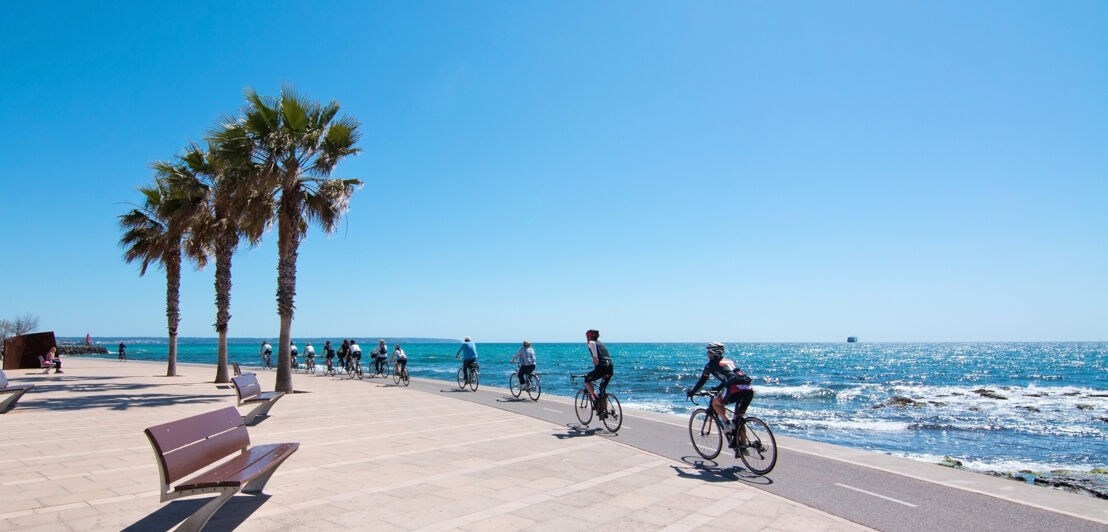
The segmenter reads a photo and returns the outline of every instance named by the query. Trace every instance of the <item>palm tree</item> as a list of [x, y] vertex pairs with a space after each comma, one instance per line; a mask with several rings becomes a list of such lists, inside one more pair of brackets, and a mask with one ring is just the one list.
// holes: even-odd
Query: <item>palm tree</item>
[[184, 204], [189, 206], [193, 217], [189, 221], [185, 251], [201, 268], [206, 262], [209, 254], [215, 257], [215, 293], [216, 319], [214, 326], [218, 335], [218, 355], [215, 383], [229, 383], [227, 338], [230, 318], [231, 272], [232, 258], [241, 236], [247, 236], [252, 245], [260, 240], [264, 224], [249, 232], [245, 230], [248, 226], [242, 223], [242, 210], [238, 205], [242, 200], [237, 188], [241, 182], [241, 168], [215, 155], [219, 151], [210, 146], [207, 152], [197, 144], [191, 143], [175, 163], [156, 163], [156, 168], [166, 179]]
[[157, 263], [166, 271], [166, 311], [168, 323], [169, 345], [167, 376], [176, 376], [177, 339], [180, 317], [179, 300], [181, 273], [182, 241], [186, 221], [180, 217], [180, 202], [173, 197], [167, 181], [156, 177], [153, 186], [139, 188], [145, 197], [144, 205], [118, 217], [124, 233], [120, 240], [120, 245], [125, 247], [124, 257], [126, 262], [141, 261], [140, 277], [145, 274], [150, 264]]
[[[289, 350], [296, 281], [296, 266], [299, 244], [306, 235], [311, 221], [315, 222], [328, 234], [333, 232], [349, 204], [349, 199], [361, 181], [354, 179], [331, 179], [330, 174], [341, 160], [360, 151], [355, 145], [360, 137], [357, 119], [345, 116], [335, 119], [341, 105], [332, 101], [325, 106], [300, 95], [285, 85], [279, 98], [260, 96], [250, 88], [246, 95], [246, 105], [237, 121], [224, 123], [212, 136], [211, 140], [238, 160], [249, 161], [252, 168], [249, 188], [253, 194], [262, 196], [251, 203], [254, 209], [269, 208], [267, 216], [275, 216], [278, 229], [278, 273], [277, 300], [280, 328], [276, 390], [291, 393], [293, 389]], [[255, 212], [246, 215], [256, 224], [263, 216]]]

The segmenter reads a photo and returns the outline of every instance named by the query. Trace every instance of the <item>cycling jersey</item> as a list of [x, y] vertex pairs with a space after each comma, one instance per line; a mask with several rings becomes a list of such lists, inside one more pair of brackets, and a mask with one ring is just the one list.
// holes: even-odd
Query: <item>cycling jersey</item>
[[710, 376], [714, 376], [720, 380], [720, 384], [714, 389], [717, 391], [725, 387], [737, 387], [737, 389], [750, 389], [751, 379], [737, 367], [733, 361], [724, 357], [712, 358], [705, 366], [701, 376], [690, 392], [695, 393], [702, 387]]

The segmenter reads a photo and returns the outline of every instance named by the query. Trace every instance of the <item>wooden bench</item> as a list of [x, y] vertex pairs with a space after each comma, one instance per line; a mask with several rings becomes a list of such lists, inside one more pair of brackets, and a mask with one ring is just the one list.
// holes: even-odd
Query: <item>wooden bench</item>
[[252, 372], [231, 378], [237, 392], [239, 407], [248, 404], [257, 404], [243, 419], [245, 424], [252, 425], [257, 417], [267, 415], [273, 404], [283, 396], [285, 392], [262, 392], [256, 376]]
[[52, 367], [56, 373], [61, 372], [60, 367], [60, 359], [55, 359], [55, 361], [48, 362], [41, 354], [38, 358], [39, 359], [40, 367], [46, 369], [42, 372], [45, 374], [49, 372]]
[[[295, 442], [250, 446], [249, 434], [236, 408], [228, 407], [222, 409], [147, 428], [144, 431], [154, 450], [158, 463], [161, 481], [159, 493], [161, 502], [195, 495], [213, 493], [219, 495], [197, 510], [183, 522], [177, 531], [200, 531], [219, 508], [239, 491], [259, 496], [274, 472], [300, 445]], [[216, 466], [188, 479], [180, 480], [212, 465]], [[236, 455], [227, 461], [219, 462], [232, 454]]]
[[15, 407], [22, 395], [34, 387], [33, 383], [22, 386], [7, 386], [0, 389], [0, 413], [6, 413]]

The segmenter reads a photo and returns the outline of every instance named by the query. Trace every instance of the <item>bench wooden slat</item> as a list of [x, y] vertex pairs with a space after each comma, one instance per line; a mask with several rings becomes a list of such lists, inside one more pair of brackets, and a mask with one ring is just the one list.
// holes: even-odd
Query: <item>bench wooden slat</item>
[[252, 447], [243, 453], [216, 467], [181, 483], [175, 489], [179, 491], [192, 489], [222, 487], [236, 487], [243, 486], [267, 471], [274, 462], [278, 462], [286, 458], [298, 449], [299, 443], [279, 443]]
[[145, 431], [157, 451], [166, 482], [171, 483], [249, 446], [249, 435], [237, 410], [232, 406], [214, 412], [203, 414], [148, 428]]
[[156, 443], [160, 452], [169, 452], [203, 439], [203, 435], [208, 435], [226, 431], [243, 424], [241, 418], [235, 408], [227, 407], [215, 411], [188, 417], [147, 428], [146, 432]]

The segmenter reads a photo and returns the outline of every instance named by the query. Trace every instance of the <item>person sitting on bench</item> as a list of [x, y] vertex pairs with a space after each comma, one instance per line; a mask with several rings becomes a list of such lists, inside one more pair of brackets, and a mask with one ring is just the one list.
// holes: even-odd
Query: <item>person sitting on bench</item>
[[51, 347], [43, 361], [43, 366], [46, 367], [53, 365], [56, 373], [61, 373], [63, 372], [61, 368], [62, 364], [60, 357], [56, 355], [56, 347]]

